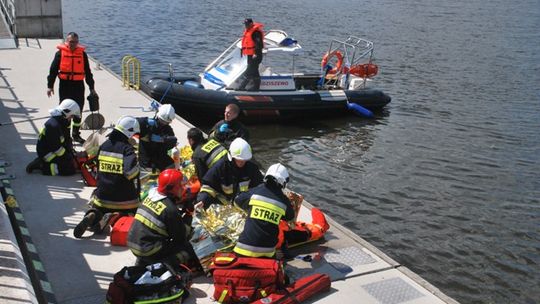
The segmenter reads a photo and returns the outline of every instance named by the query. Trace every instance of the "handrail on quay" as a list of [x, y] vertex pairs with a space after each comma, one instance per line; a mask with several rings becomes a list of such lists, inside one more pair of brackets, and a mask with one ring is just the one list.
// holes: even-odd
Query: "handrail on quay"
[[125, 55], [122, 59], [122, 85], [128, 89], [133, 88], [136, 90], [140, 90], [140, 61], [135, 57], [131, 55]]

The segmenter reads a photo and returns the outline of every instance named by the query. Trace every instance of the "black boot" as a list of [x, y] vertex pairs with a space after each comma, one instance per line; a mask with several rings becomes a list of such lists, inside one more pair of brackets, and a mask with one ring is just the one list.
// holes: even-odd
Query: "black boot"
[[74, 228], [74, 237], [77, 238], [81, 238], [84, 233], [88, 228], [88, 227], [93, 225], [94, 224], [95, 216], [96, 216], [95, 212], [88, 212], [84, 217], [80, 223]]
[[72, 137], [73, 141], [74, 141], [82, 145], [83, 143], [84, 145], [85, 140], [86, 139], [84, 139], [80, 136], [80, 132], [75, 133], [75, 130], [72, 134]]
[[30, 174], [34, 171], [32, 170], [41, 170], [42, 166], [42, 161], [39, 157], [35, 159], [26, 166], [26, 171], [29, 175]]

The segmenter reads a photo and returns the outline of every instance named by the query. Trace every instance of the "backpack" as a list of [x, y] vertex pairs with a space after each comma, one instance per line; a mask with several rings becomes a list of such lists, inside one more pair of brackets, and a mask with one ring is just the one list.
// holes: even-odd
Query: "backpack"
[[145, 266], [137, 266], [125, 267], [114, 275], [113, 280], [110, 284], [106, 296], [106, 303], [113, 304], [160, 303], [174, 301], [180, 303], [189, 296], [189, 288], [191, 284], [191, 274], [188, 269], [179, 273], [176, 271], [171, 272], [165, 264], [161, 263]]
[[209, 269], [213, 277], [214, 285], [214, 289], [213, 298], [220, 303], [249, 303], [258, 299], [263, 298], [273, 293], [285, 286], [285, 276], [282, 262], [274, 259], [264, 258], [238, 257], [233, 253], [222, 253], [218, 252], [213, 259]]

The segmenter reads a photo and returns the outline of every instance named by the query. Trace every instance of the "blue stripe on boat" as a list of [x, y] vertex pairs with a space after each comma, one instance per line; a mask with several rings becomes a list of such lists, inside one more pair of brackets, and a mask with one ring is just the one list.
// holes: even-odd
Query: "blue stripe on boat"
[[207, 72], [205, 73], [204, 74], [204, 79], [208, 80], [210, 82], [219, 86], [222, 86], [226, 84], [223, 81], [216, 77], [212, 75]]

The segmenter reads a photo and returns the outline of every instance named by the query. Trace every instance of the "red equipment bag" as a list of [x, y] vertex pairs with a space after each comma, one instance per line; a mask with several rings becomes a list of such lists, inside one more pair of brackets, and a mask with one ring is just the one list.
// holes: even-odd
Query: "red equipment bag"
[[253, 302], [251, 303], [258, 304], [296, 304], [301, 302], [320, 292], [325, 292], [330, 290], [331, 282], [329, 275], [316, 273], [306, 277], [302, 278], [291, 284], [284, 290], [280, 290], [266, 297]]
[[112, 245], [121, 246], [127, 246], [127, 238], [129, 230], [134, 220], [134, 216], [121, 216], [114, 224], [110, 236], [110, 240]]
[[76, 157], [77, 163], [85, 184], [91, 187], [97, 187], [97, 158], [95, 157], [88, 158], [87, 152], [79, 152]]
[[220, 303], [248, 303], [267, 296], [284, 287], [285, 283], [285, 276], [282, 263], [276, 259], [262, 258], [239, 257], [232, 253], [221, 253], [217, 252], [209, 268], [213, 276], [215, 290], [214, 291], [213, 298]]

